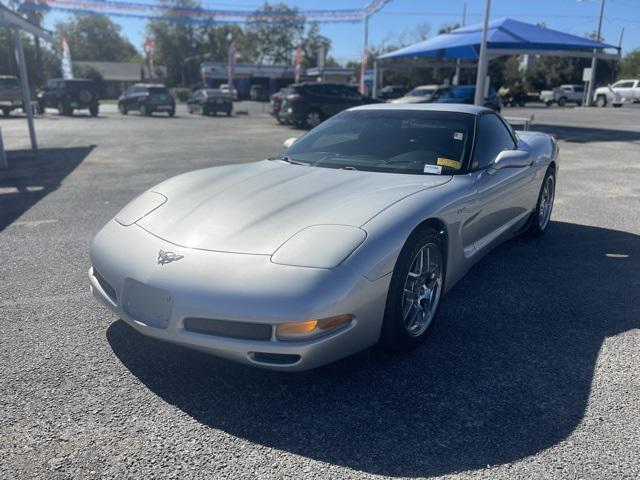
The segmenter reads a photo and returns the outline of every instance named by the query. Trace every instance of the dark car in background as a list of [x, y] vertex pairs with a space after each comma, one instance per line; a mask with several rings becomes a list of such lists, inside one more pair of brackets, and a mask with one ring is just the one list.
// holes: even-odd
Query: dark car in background
[[21, 89], [17, 78], [13, 76], [6, 76], [2, 75], [0, 78], [0, 108], [4, 116], [9, 116], [12, 110], [22, 108], [23, 103]]
[[203, 115], [207, 115], [216, 114], [220, 112], [230, 117], [233, 111], [233, 104], [227, 93], [226, 93], [219, 89], [199, 89], [191, 96], [187, 102], [187, 105], [189, 113], [199, 113]]
[[[470, 104], [474, 104], [475, 90], [475, 86], [469, 85], [452, 87], [447, 91], [441, 94], [434, 102], [435, 103]], [[484, 98], [483, 106], [490, 108], [495, 111], [500, 112], [502, 104], [500, 98], [493, 87], [490, 87], [488, 95]]]
[[121, 114], [125, 115], [130, 111], [139, 111], [142, 115], [149, 116], [156, 112], [166, 113], [172, 117], [175, 115], [175, 100], [166, 86], [159, 84], [135, 84], [126, 90], [118, 99], [118, 108]]
[[378, 93], [378, 98], [385, 100], [390, 100], [402, 97], [410, 90], [408, 88], [400, 85], [387, 85], [381, 89]]
[[379, 103], [379, 101], [362, 95], [358, 91], [356, 87], [342, 84], [328, 83], [301, 83], [291, 85], [282, 100], [277, 116], [278, 120], [282, 123], [295, 125], [300, 127], [313, 128], [326, 119], [342, 111], [352, 107], [373, 103]]
[[263, 102], [269, 101], [269, 90], [265, 85], [257, 84], [250, 87], [250, 100]]
[[93, 80], [89, 79], [50, 79], [46, 83], [43, 89], [37, 96], [38, 113], [43, 114], [46, 108], [57, 108], [60, 115], [70, 116], [76, 110], [88, 109], [91, 116], [96, 117], [99, 112], [99, 98], [97, 86]]

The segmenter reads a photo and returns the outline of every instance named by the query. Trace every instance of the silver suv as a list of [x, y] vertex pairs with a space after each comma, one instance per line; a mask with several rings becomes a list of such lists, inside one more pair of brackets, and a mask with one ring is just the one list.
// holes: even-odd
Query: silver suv
[[17, 78], [13, 76], [0, 76], [0, 108], [4, 116], [9, 116], [10, 112], [15, 109], [22, 108], [23, 104], [22, 100], [21, 89]]

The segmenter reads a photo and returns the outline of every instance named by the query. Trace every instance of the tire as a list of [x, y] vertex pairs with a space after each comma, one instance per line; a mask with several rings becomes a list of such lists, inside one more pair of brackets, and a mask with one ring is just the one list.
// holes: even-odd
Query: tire
[[598, 95], [596, 99], [596, 105], [601, 108], [603, 108], [607, 106], [607, 99], [605, 95]]
[[175, 115], [175, 109], [171, 110], [170, 110], [167, 112], [169, 117], [174, 117]]
[[227, 110], [226, 115], [227, 117], [231, 117], [232, 115], [232, 109], [228, 109], [230, 110]]
[[210, 113], [209, 109], [203, 106], [201, 111], [201, 115], [203, 116], [207, 116], [211, 114]]
[[305, 113], [303, 122], [304, 126], [310, 129], [314, 128], [320, 124], [323, 120], [322, 114], [319, 110], [315, 109], [311, 109]]
[[549, 107], [551, 106], [553, 102], [551, 101], [545, 101], [545, 106]]
[[39, 115], [41, 115], [45, 114], [46, 109], [44, 104], [45, 103], [39, 102], [37, 104], [37, 111]]
[[127, 115], [128, 111], [126, 107], [123, 103], [119, 103], [118, 105], [118, 109], [121, 114], [123, 115]]
[[[547, 171], [543, 180], [536, 205], [536, 209], [532, 214], [530, 218], [530, 224], [526, 232], [527, 235], [533, 237], [541, 237], [546, 231], [550, 221], [555, 195], [556, 178], [554, 169], [551, 166]], [[547, 195], [546, 187], [550, 187], [550, 196]]]
[[11, 109], [9, 108], [4, 108], [3, 107], [2, 112], [4, 116], [5, 117], [9, 117], [11, 112]]
[[567, 102], [567, 98], [564, 97], [560, 97], [562, 98], [558, 99], [558, 106], [563, 107], [565, 106]]
[[139, 108], [141, 115], [146, 116], [151, 116], [151, 112], [144, 104], [142, 105]]
[[58, 111], [60, 115], [67, 116], [71, 116], [73, 113], [73, 109], [68, 105], [62, 102], [61, 101], [58, 105]]
[[93, 117], [97, 117], [99, 113], [99, 105], [97, 104], [91, 104], [89, 108], [90, 115]]
[[432, 227], [424, 226], [415, 230], [410, 236], [402, 249], [394, 268], [388, 293], [379, 345], [384, 349], [398, 352], [411, 350], [421, 344], [427, 337], [431, 330], [438, 308], [443, 289], [446, 269], [445, 260], [445, 250], [442, 237]]
[[615, 103], [611, 105], [615, 108], [621, 108], [622, 106], [622, 104], [620, 103]]

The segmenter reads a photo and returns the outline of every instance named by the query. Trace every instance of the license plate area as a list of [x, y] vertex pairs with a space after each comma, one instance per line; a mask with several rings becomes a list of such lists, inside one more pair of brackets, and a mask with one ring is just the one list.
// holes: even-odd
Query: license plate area
[[128, 277], [125, 281], [124, 304], [124, 309], [128, 316], [137, 321], [145, 325], [163, 329], [168, 327], [173, 308], [173, 300], [170, 294], [166, 291], [162, 289], [148, 285]]

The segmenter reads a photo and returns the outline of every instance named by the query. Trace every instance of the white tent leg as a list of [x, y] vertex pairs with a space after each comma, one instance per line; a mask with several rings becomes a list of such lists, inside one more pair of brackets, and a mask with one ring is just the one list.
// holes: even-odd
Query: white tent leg
[[30, 93], [27, 76], [26, 65], [21, 37], [19, 29], [15, 29], [15, 50], [16, 60], [19, 68], [23, 102], [23, 108], [27, 116], [30, 137], [32, 149], [34, 152], [38, 150], [33, 115]]
[[488, 25], [491, 5], [491, 0], [486, 0], [486, 6], [482, 38], [479, 55], [478, 64], [476, 84], [474, 104], [481, 107], [484, 103], [485, 93], [485, 85], [488, 67], [487, 44]]

